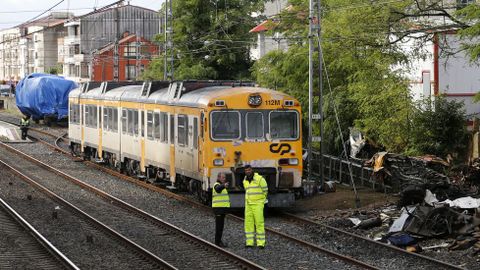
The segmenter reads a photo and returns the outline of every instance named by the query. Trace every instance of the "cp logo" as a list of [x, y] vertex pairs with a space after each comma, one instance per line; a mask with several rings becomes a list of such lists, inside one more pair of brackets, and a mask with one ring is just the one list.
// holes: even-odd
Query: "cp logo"
[[280, 151], [280, 155], [282, 155], [286, 153], [290, 152], [291, 148], [292, 147], [288, 144], [284, 143], [281, 144], [275, 143], [270, 145], [270, 151], [273, 153], [279, 153]]

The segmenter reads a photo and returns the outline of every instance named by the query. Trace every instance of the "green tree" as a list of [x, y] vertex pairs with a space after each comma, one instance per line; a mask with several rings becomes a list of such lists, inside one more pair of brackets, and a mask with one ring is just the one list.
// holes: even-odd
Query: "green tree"
[[[255, 26], [257, 21], [252, 17], [252, 13], [263, 9], [264, 1], [258, 0], [230, 0], [220, 1], [198, 0], [179, 0], [173, 2], [174, 26], [173, 42], [175, 49], [175, 79], [246, 79], [250, 78], [249, 70], [251, 66], [250, 53], [249, 49], [253, 40], [249, 30]], [[153, 61], [143, 77], [153, 79], [163, 79], [163, 59], [159, 58]], [[160, 36], [159, 41], [164, 42]]]
[[[401, 151], [406, 147], [408, 140], [408, 113], [411, 107], [408, 86], [400, 71], [391, 68], [407, 61], [407, 57], [400, 46], [389, 39], [390, 28], [388, 22], [391, 16], [390, 8], [402, 8], [403, 3], [392, 3], [384, 5], [372, 5], [371, 1], [361, 0], [352, 1], [342, 0], [323, 1], [325, 12], [322, 19], [322, 47], [329, 77], [324, 77], [324, 123], [327, 152], [338, 153], [342, 151], [339, 134], [333, 108], [333, 101], [337, 107], [344, 136], [348, 136], [348, 127], [355, 126], [364, 132], [368, 139], [383, 146], [390, 151]], [[275, 28], [271, 31], [280, 31], [291, 42], [288, 52], [271, 52], [254, 64], [253, 72], [257, 82], [266, 87], [273, 87], [292, 94], [300, 99], [303, 105], [307, 106], [308, 90], [308, 47], [306, 38], [308, 31], [308, 0], [292, 0], [290, 8], [281, 14], [280, 21], [275, 23]], [[318, 89], [318, 79], [315, 79], [315, 89]], [[358, 8], [337, 8], [354, 6]], [[304, 116], [307, 110], [304, 106]]]
[[465, 125], [466, 117], [463, 103], [453, 100], [449, 101], [445, 97], [439, 96], [432, 100], [429, 98], [419, 101], [415, 105], [415, 109], [412, 115], [412, 128], [410, 134], [411, 143], [407, 153], [412, 155], [433, 154], [438, 156], [445, 157], [449, 154], [456, 155], [465, 153], [467, 146], [468, 133]]

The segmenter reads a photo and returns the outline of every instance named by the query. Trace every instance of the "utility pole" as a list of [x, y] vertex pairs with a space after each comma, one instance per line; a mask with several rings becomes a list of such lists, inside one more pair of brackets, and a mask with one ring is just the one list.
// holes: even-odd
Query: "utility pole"
[[139, 76], [140, 70], [140, 50], [141, 46], [140, 38], [137, 32], [136, 37], [136, 63], [135, 76], [134, 80], [136, 81], [137, 77]]
[[[320, 21], [321, 23], [321, 0], [309, 0], [309, 34], [308, 38], [309, 42], [309, 106], [308, 135], [308, 180], [313, 181], [313, 142], [320, 142], [321, 145], [320, 150], [319, 168], [320, 172], [320, 179], [316, 179], [315, 183], [317, 187], [322, 187], [324, 178], [323, 171], [323, 121], [322, 104], [323, 100], [322, 79], [322, 64], [320, 40], [321, 36]], [[318, 113], [315, 115], [313, 111], [314, 107], [313, 100], [314, 92], [313, 94], [314, 82], [314, 62], [315, 38], [318, 42], [319, 64], [318, 62], [319, 68], [318, 72], [319, 80], [319, 106]], [[313, 136], [313, 120], [319, 121], [320, 129], [320, 136]]]
[[165, 0], [165, 4], [164, 35], [164, 80], [174, 80], [174, 58], [173, 35], [173, 21], [172, 4], [172, 0]]
[[323, 107], [323, 53], [321, 43], [321, 17], [322, 19], [321, 12], [322, 12], [321, 5], [321, 0], [317, 0], [317, 31], [318, 53], [318, 61], [319, 69], [318, 67], [319, 85], [319, 109], [320, 140], [320, 149], [319, 153], [320, 157], [320, 162], [319, 166], [320, 174], [320, 180], [317, 184], [321, 187], [323, 187], [324, 179], [324, 160], [323, 156], [324, 152], [324, 128], [323, 124], [324, 120]]
[[114, 72], [113, 77], [114, 81], [119, 81], [119, 42], [121, 33], [120, 32], [120, 27], [119, 14], [118, 5], [115, 9], [115, 13], [116, 31], [116, 37], [114, 45]]

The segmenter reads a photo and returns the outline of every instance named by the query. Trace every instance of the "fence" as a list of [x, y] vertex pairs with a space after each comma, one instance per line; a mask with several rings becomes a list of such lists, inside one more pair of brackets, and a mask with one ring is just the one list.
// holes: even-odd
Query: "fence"
[[[351, 161], [344, 160], [340, 158], [329, 155], [323, 155], [323, 162], [324, 164], [323, 169], [325, 181], [333, 181], [352, 186], [349, 167], [351, 167], [354, 184], [358, 187], [361, 186], [371, 188], [375, 190], [380, 190], [388, 192], [392, 192], [392, 187], [383, 183], [376, 181], [373, 176], [373, 169], [369, 167], [364, 167], [362, 162], [355, 161], [349, 160]], [[313, 152], [312, 158], [313, 164], [312, 171], [317, 172], [312, 174], [316, 177], [320, 177], [319, 173], [320, 169], [320, 154], [317, 152]]]

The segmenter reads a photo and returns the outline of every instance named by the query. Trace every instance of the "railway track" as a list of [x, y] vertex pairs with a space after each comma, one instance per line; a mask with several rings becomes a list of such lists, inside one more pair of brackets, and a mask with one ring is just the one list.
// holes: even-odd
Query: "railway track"
[[[275, 225], [275, 221], [270, 227], [270, 218], [266, 221], [269, 226], [266, 231], [278, 236], [315, 251], [327, 254], [349, 264], [368, 269], [395, 269], [395, 265], [401, 269], [406, 265], [411, 265], [416, 268], [420, 265], [426, 269], [461, 269], [460, 267], [424, 256], [416, 254], [408, 253], [400, 249], [380, 243], [364, 238], [357, 238], [358, 236], [335, 228], [321, 227], [324, 225], [314, 224], [306, 220], [302, 220], [290, 215], [284, 214], [287, 218], [283, 218], [279, 223], [295, 223], [286, 229], [282, 229], [285, 225], [279, 226]], [[85, 162], [89, 165], [107, 173], [141, 186], [150, 190], [161, 193], [170, 198], [174, 198], [178, 200], [189, 204], [209, 212], [209, 208], [187, 197], [159, 188], [155, 186], [118, 173], [115, 171], [91, 162]], [[324, 228], [330, 236], [328, 237], [320, 237]], [[229, 216], [241, 223], [243, 218], [236, 216]], [[68, 153], [57, 146], [56, 150], [66, 153]], [[337, 241], [343, 241], [344, 244], [336, 245]], [[304, 233], [312, 230], [317, 233]], [[55, 147], [55, 146], [50, 144], [49, 147]], [[296, 234], [291, 232], [300, 232], [295, 235]], [[343, 247], [339, 251], [339, 246]]]
[[[42, 169], [34, 166], [28, 161], [17, 156], [6, 150], [4, 144], [0, 143], [0, 164], [3, 169], [13, 175], [15, 179], [10, 178], [9, 186], [11, 186], [4, 196], [10, 199], [15, 207], [25, 213], [41, 230], [45, 231], [46, 237], [58, 243], [58, 247], [65, 251], [81, 268], [92, 269], [96, 267], [107, 269], [116, 269], [110, 265], [121, 265], [127, 267], [135, 267], [139, 266], [145, 269], [177, 269], [161, 259], [90, 215], [83, 211], [75, 205], [67, 201], [45, 186], [41, 185]], [[107, 247], [111, 248], [111, 252], [114, 256], [107, 256], [104, 261], [98, 254], [108, 254]], [[17, 182], [18, 178], [23, 179], [23, 183]], [[21, 170], [30, 172], [24, 174]], [[73, 249], [72, 244], [78, 245]], [[28, 202], [20, 202], [21, 199]]]
[[76, 265], [46, 239], [5, 201], [0, 198], [0, 239], [3, 239], [0, 243], [0, 269], [43, 269], [47, 270], [66, 269], [79, 269]]
[[[263, 269], [263, 268], [226, 250], [220, 248], [206, 241], [172, 225], [100, 190], [14, 149], [1, 143], [0, 154], [7, 154], [6, 150], [10, 152], [8, 164], [13, 170], [15, 166], [29, 167], [31, 171], [35, 171], [35, 180], [29, 180], [38, 182], [37, 187], [50, 190], [65, 197], [75, 204], [78, 212], [82, 210], [99, 224], [108, 224], [109, 232], [123, 238], [124, 242], [129, 243], [147, 258], [156, 259], [159, 265], [166, 269], [209, 269], [213, 265], [218, 269]], [[23, 177], [29, 177], [24, 172]], [[89, 194], [84, 191], [88, 190]]]
[[269, 217], [269, 226], [278, 228], [283, 231], [301, 231], [301, 234], [296, 234], [296, 237], [303, 239], [306, 241], [317, 243], [322, 246], [329, 246], [333, 249], [342, 251], [345, 256], [360, 257], [365, 261], [381, 269], [391, 269], [393, 264], [400, 265], [404, 268], [409, 269], [462, 269], [461, 267], [432, 258], [416, 253], [408, 252], [405, 250], [352, 233], [324, 224], [283, 211], [278, 213], [279, 217]]

